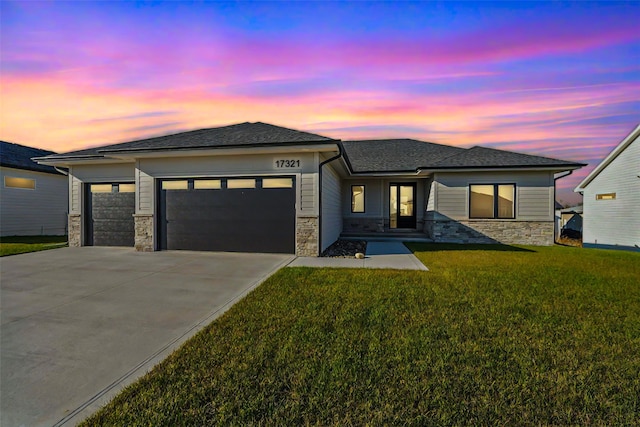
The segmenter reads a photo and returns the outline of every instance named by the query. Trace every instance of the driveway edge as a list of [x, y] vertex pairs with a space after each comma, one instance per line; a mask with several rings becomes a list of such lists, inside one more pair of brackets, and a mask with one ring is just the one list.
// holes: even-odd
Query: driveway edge
[[237, 295], [218, 308], [210, 312], [206, 317], [192, 325], [186, 332], [173, 340], [131, 369], [119, 378], [72, 411], [52, 426], [59, 427], [67, 425], [77, 425], [108, 403], [127, 386], [133, 383], [149, 372], [149, 371], [202, 329], [221, 316], [239, 301], [279, 270], [292, 262], [296, 257], [292, 255], [280, 263], [273, 269], [259, 278]]

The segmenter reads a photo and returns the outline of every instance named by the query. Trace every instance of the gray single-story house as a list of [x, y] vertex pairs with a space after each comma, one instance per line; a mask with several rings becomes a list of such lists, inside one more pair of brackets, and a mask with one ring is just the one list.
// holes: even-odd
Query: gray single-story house
[[442, 242], [493, 242], [550, 245], [554, 242], [555, 177], [585, 165], [579, 163], [480, 147], [462, 148], [406, 139], [344, 141], [264, 123], [256, 122], [193, 131], [36, 158], [42, 164], [63, 166], [69, 169], [69, 238], [71, 246], [92, 245], [134, 246], [140, 252], [170, 249], [293, 253], [302, 256], [317, 256], [343, 234], [392, 234], [400, 232], [422, 233], [426, 237]]
[[586, 247], [640, 251], [640, 124], [630, 132], [574, 190], [583, 195], [584, 218], [583, 225], [583, 246]]
[[64, 171], [58, 170], [51, 166], [42, 165], [35, 162], [31, 158], [46, 156], [54, 153], [49, 151], [4, 141], [0, 141], [0, 236], [51, 235], [65, 235], [67, 224], [68, 190], [68, 179]]

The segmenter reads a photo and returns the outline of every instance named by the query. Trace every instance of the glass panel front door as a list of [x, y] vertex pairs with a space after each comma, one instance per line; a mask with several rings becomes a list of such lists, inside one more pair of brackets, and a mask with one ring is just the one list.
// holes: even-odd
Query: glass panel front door
[[390, 205], [390, 229], [401, 228], [416, 228], [416, 223], [415, 204], [416, 186], [414, 182], [409, 184], [390, 184], [390, 191], [389, 195]]

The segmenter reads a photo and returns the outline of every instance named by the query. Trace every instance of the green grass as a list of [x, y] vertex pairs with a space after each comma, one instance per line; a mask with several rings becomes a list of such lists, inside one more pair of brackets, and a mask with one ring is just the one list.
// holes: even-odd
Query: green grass
[[541, 248], [530, 247], [433, 245], [410, 245], [431, 272], [379, 270], [288, 268], [281, 270], [139, 381], [126, 389], [84, 425], [572, 425], [631, 425], [640, 422], [640, 254], [561, 247]]
[[62, 247], [67, 245], [67, 236], [7, 236], [0, 238], [0, 256], [5, 256], [51, 249]]

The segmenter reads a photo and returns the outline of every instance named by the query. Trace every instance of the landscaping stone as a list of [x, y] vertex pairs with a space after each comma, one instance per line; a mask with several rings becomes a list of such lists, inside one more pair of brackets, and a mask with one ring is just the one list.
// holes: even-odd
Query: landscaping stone
[[326, 249], [325, 249], [321, 255], [323, 257], [346, 258], [351, 258], [355, 257], [357, 253], [366, 253], [367, 241], [344, 240], [340, 239], [334, 243]]

